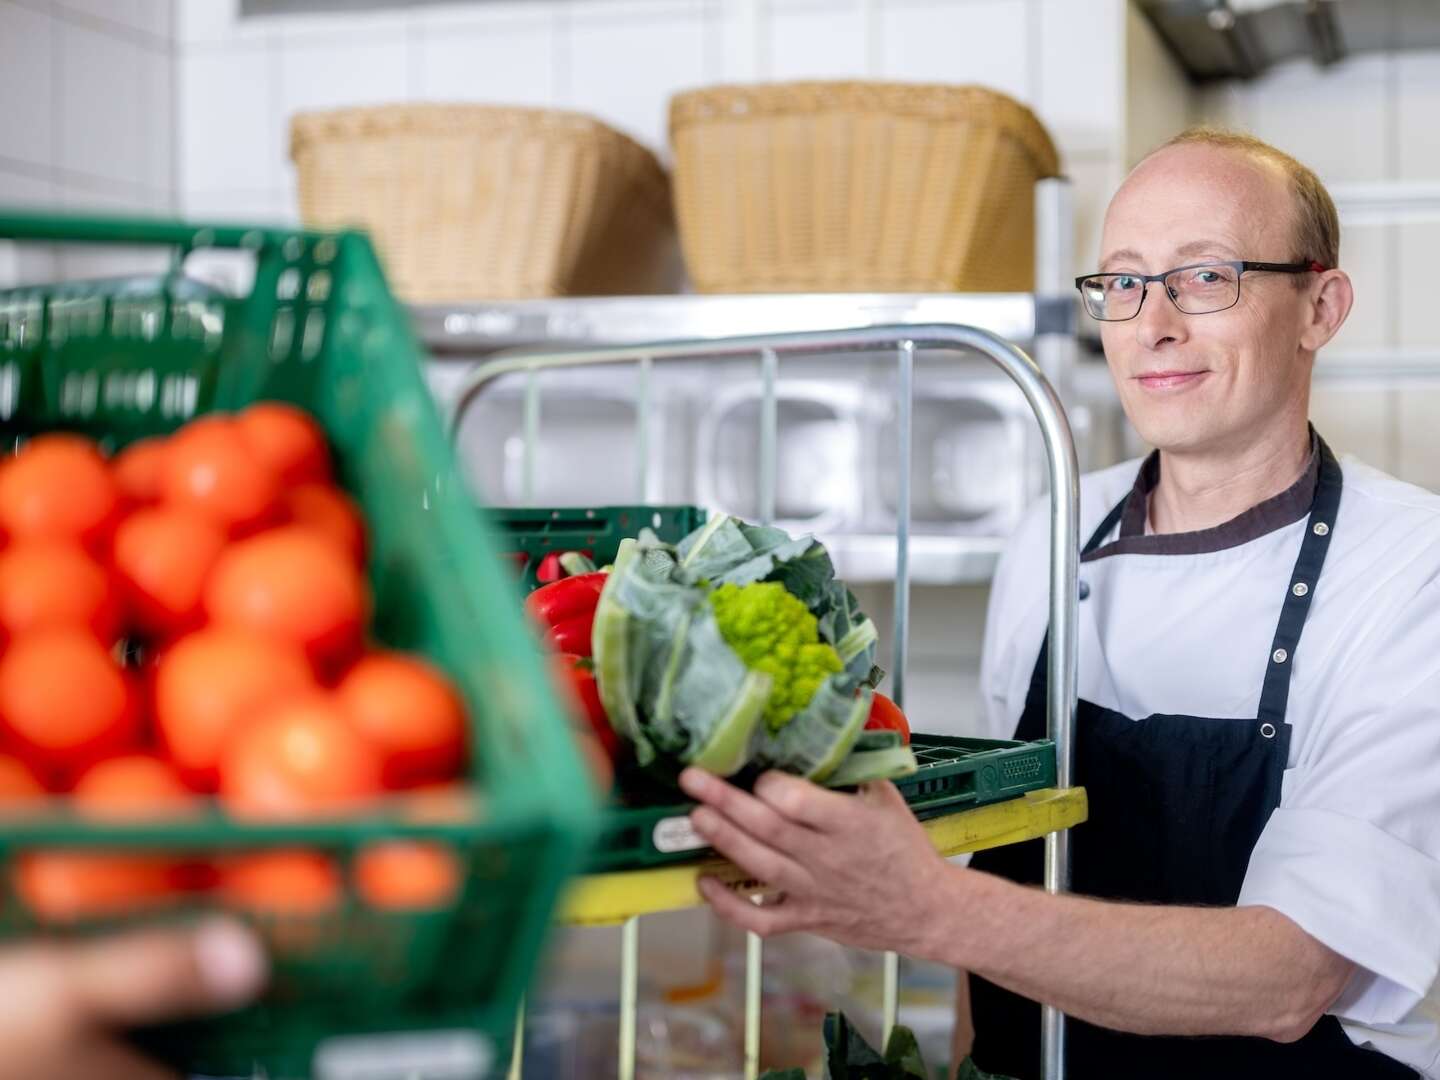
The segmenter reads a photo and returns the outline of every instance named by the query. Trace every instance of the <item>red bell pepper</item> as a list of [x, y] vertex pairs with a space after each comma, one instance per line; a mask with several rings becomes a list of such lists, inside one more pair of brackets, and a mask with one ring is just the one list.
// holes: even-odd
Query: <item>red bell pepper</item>
[[535, 590], [526, 598], [526, 608], [542, 627], [546, 641], [559, 651], [591, 656], [591, 634], [596, 607], [609, 575], [599, 572], [563, 579]]
[[570, 653], [561, 653], [552, 658], [557, 681], [578, 711], [577, 715], [597, 738], [613, 762], [619, 752], [620, 740], [609, 721], [601, 700], [592, 662], [588, 658]]
[[580, 551], [550, 552], [543, 557], [536, 571], [536, 580], [542, 585], [552, 583], [568, 576], [579, 576], [597, 571], [592, 552], [587, 549]]

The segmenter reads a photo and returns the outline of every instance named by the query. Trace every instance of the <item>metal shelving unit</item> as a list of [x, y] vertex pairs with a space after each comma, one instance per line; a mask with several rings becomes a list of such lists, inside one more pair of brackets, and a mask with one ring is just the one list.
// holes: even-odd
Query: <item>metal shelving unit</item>
[[[1036, 292], [1012, 294], [856, 294], [603, 297], [413, 306], [414, 324], [431, 357], [426, 376], [439, 403], [452, 409], [475, 364], [534, 350], [589, 350], [668, 341], [715, 341], [817, 331], [854, 330], [891, 325], [946, 325], [978, 327], [1026, 347], [1065, 403], [1070, 404], [1079, 349], [1075, 331], [1072, 192], [1068, 180], [1046, 180], [1036, 187]], [[911, 530], [909, 558], [912, 580], [926, 584], [984, 583], [992, 576], [1005, 536], [998, 534], [940, 534]], [[843, 576], [856, 581], [886, 580], [897, 556], [893, 532], [827, 532], [827, 544]], [[1043, 477], [1037, 457], [1027, 462], [1032, 495], [1039, 495]], [[981, 367], [974, 377], [994, 381], [995, 374]]]

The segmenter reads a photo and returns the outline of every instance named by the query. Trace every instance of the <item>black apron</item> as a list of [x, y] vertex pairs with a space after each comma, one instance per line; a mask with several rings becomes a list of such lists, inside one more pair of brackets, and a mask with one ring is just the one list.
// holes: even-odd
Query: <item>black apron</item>
[[[1088, 791], [1089, 819], [1072, 832], [1072, 889], [1077, 893], [1116, 900], [1181, 905], [1235, 906], [1253, 848], [1279, 800], [1292, 729], [1285, 719], [1291, 667], [1334, 528], [1342, 487], [1341, 470], [1323, 441], [1309, 521], [1268, 657], [1257, 718], [1243, 720], [1160, 714], [1137, 720], [1081, 699], [1075, 723], [1075, 777]], [[1148, 1080], [1275, 1078], [1416, 1078], [1415, 1071], [1378, 1052], [1353, 1045], [1334, 1016], [1326, 1015], [1300, 1041], [1285, 1044], [1258, 1037], [1180, 1037], [1132, 1035], [1067, 1018], [1067, 1074], [1074, 1080], [1136, 1078]], [[970, 980], [975, 1032], [974, 1059], [979, 1068], [1026, 1080], [1040, 1076], [1040, 1008], [1034, 1003], [972, 974]], [[1025, 884], [1042, 882], [1042, 840], [977, 853], [971, 866]], [[1037, 660], [1016, 739], [1046, 737], [1046, 641]], [[1096, 549], [1121, 518], [1123, 500], [1089, 539], [1084, 552]]]

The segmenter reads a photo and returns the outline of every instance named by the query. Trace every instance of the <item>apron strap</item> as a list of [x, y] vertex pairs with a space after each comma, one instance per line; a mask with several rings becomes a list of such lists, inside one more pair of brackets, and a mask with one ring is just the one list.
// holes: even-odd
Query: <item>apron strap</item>
[[1343, 485], [1341, 469], [1329, 446], [1321, 439], [1318, 446], [1320, 458], [1316, 489], [1302, 545], [1290, 579], [1266, 666], [1258, 713], [1259, 720], [1279, 728], [1285, 721], [1293, 662], [1333, 533]]

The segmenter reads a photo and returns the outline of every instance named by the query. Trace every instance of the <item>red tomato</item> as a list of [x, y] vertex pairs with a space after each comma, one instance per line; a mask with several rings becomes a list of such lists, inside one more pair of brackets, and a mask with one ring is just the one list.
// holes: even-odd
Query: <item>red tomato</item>
[[331, 473], [326, 437], [316, 421], [302, 409], [282, 402], [268, 401], [250, 406], [238, 414], [235, 419], [242, 437], [253, 454], [286, 484], [329, 481]]
[[27, 764], [15, 757], [0, 755], [0, 814], [11, 814], [39, 808], [47, 798], [46, 789]]
[[164, 438], [145, 438], [132, 443], [112, 459], [111, 466], [121, 498], [131, 506], [142, 506], [157, 503], [161, 497], [164, 464], [167, 442]]
[[275, 915], [309, 915], [329, 911], [338, 905], [342, 892], [342, 880], [334, 860], [319, 852], [305, 849], [280, 849], [233, 856], [222, 861], [219, 868], [219, 895], [224, 902], [246, 911]]
[[0, 525], [13, 540], [32, 539], [77, 542], [93, 549], [104, 544], [119, 509], [119, 492], [109, 468], [91, 440], [68, 434], [49, 434], [30, 440], [0, 472]]
[[61, 628], [87, 628], [107, 646], [117, 638], [121, 609], [109, 573], [74, 542], [21, 541], [0, 553], [0, 630], [12, 637], [34, 630]]
[[114, 541], [114, 561], [137, 625], [147, 633], [168, 638], [196, 625], [200, 621], [203, 586], [226, 544], [225, 531], [210, 518], [196, 511], [176, 507], [162, 507], [138, 511], [125, 519], [117, 529]]
[[301, 650], [242, 630], [213, 626], [182, 638], [161, 655], [154, 669], [154, 712], [162, 741], [188, 783], [208, 792], [216, 788], [222, 749], [231, 734], [276, 700], [315, 690], [315, 680]]
[[21, 855], [16, 866], [15, 888], [22, 902], [41, 919], [52, 922], [65, 922], [123, 913], [174, 901], [183, 891], [182, 865], [169, 856], [157, 855], [95, 853], [90, 851], [50, 850]]
[[357, 566], [363, 566], [366, 546], [364, 518], [357, 504], [341, 490], [325, 484], [307, 483], [291, 487], [284, 494], [284, 506], [290, 523], [309, 527], [332, 539]]
[[193, 810], [197, 805], [196, 797], [185, 785], [172, 765], [150, 755], [135, 754], [111, 758], [93, 765], [77, 782], [71, 796], [77, 812], [90, 817], [123, 820], [161, 818]]
[[279, 508], [280, 480], [246, 443], [232, 417], [212, 414], [191, 422], [169, 439], [163, 464], [162, 492], [165, 503], [190, 509], [208, 516], [231, 535], [242, 535], [274, 519]]
[[304, 649], [316, 664], [327, 667], [352, 656], [358, 651], [367, 603], [366, 587], [355, 565], [330, 541], [307, 527], [290, 525], [274, 529], [229, 546], [220, 556], [205, 588], [203, 605], [213, 623], [240, 627]]
[[139, 739], [138, 696], [127, 673], [123, 672], [109, 652], [86, 631], [71, 629], [34, 631], [15, 640], [0, 661], [0, 719], [20, 743], [46, 765], [69, 774], [99, 759], [132, 748]]
[[890, 698], [876, 691], [873, 697], [871, 712], [865, 726], [865, 730], [894, 730], [901, 734], [903, 743], [910, 743], [910, 728], [906, 716]]
[[382, 793], [382, 754], [349, 723], [334, 696], [315, 693], [278, 702], [233, 735], [223, 752], [220, 769], [220, 795], [228, 810], [238, 816], [253, 818], [300, 818], [353, 811]]
[[337, 688], [337, 698], [351, 724], [385, 756], [385, 783], [397, 787], [452, 778], [461, 771], [466, 737], [465, 709], [458, 693], [444, 674], [418, 656], [389, 652], [374, 652], [361, 659], [348, 671]]
[[361, 851], [354, 866], [354, 879], [362, 900], [374, 907], [385, 909], [418, 910], [439, 908], [449, 903], [459, 892], [461, 875], [458, 860], [444, 844], [407, 841], [391, 841]]

